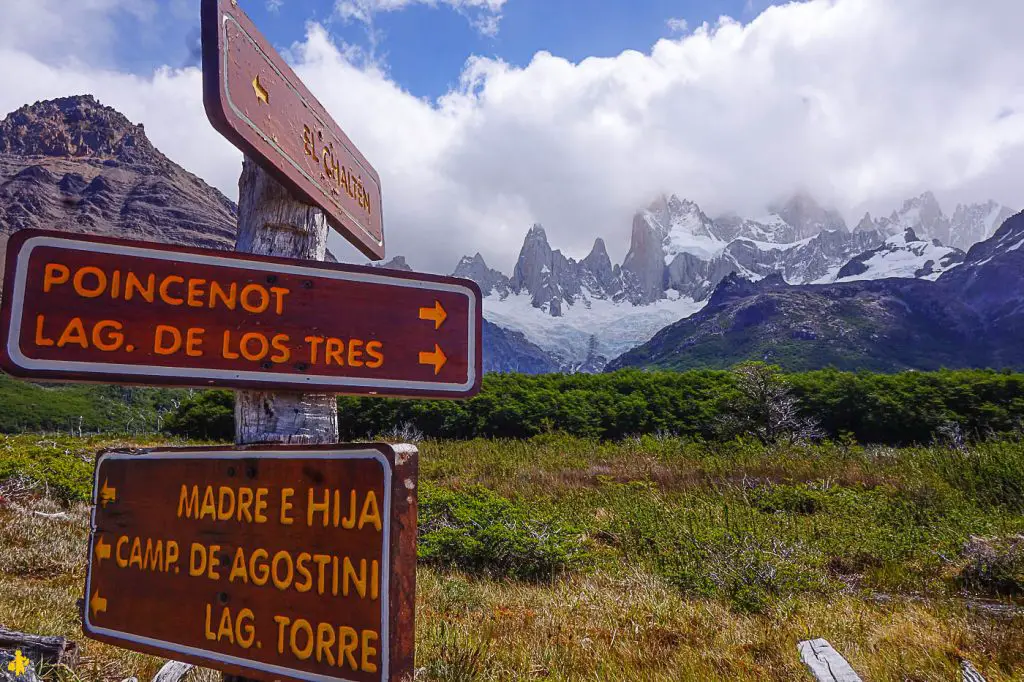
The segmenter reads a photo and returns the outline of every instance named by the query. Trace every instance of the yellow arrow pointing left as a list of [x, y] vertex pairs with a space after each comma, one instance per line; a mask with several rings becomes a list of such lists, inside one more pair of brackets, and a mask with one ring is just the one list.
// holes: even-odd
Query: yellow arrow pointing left
[[255, 94], [258, 100], [265, 104], [269, 104], [269, 92], [260, 81], [258, 73], [252, 81], [252, 86]]
[[90, 606], [94, 617], [98, 613], [107, 611], [107, 599], [100, 596], [98, 588], [90, 600]]
[[109, 559], [111, 556], [111, 545], [104, 542], [102, 535], [99, 535], [95, 547], [97, 561], [100, 562], [104, 559]]
[[110, 502], [116, 502], [116, 488], [110, 487], [108, 484], [108, 479], [105, 479], [100, 491], [100, 498], [101, 504], [104, 508]]

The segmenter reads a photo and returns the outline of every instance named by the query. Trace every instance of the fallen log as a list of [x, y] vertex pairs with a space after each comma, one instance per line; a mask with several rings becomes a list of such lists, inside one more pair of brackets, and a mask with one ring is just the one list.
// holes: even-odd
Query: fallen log
[[825, 639], [815, 639], [800, 642], [798, 648], [802, 662], [804, 663], [818, 682], [862, 682], [860, 678], [845, 659]]
[[194, 665], [171, 660], [166, 662], [154, 677], [152, 682], [178, 682], [186, 676], [194, 667]]
[[63, 665], [73, 669], [78, 663], [79, 653], [78, 646], [75, 642], [59, 636], [43, 636], [19, 632], [0, 627], [0, 649], [21, 650], [23, 655], [36, 663], [43, 662], [53, 665]]

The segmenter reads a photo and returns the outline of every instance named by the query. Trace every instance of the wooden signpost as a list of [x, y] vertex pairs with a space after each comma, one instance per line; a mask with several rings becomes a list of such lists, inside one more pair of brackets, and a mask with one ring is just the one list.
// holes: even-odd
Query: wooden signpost
[[331, 225], [371, 259], [384, 257], [384, 245], [380, 177], [338, 125], [233, 0], [202, 0], [202, 34], [205, 107], [212, 124], [221, 134], [258, 162], [296, 197], [322, 209]]
[[17, 232], [8, 244], [0, 328], [0, 365], [12, 374], [30, 379], [235, 388], [236, 447], [106, 452], [97, 460], [93, 518], [82, 620], [86, 635], [120, 646], [221, 669], [227, 682], [286, 679], [319, 682], [411, 681], [413, 671], [418, 450], [412, 445], [338, 444], [337, 393], [461, 399], [478, 392], [481, 379], [481, 294], [469, 280], [325, 263], [328, 223], [374, 260], [385, 255], [379, 175], [233, 0], [202, 0], [204, 99], [212, 125], [245, 153], [239, 185], [239, 223], [235, 253], [34, 231]]
[[15, 234], [8, 245], [5, 290], [10, 292], [2, 311], [4, 334], [0, 362], [10, 374], [38, 378], [173, 385], [310, 390], [442, 398], [471, 396], [480, 386], [480, 290], [469, 280], [334, 264], [318, 264], [92, 237], [70, 237], [63, 233], [24, 231]]
[[287, 447], [213, 448], [104, 452], [98, 459], [95, 472], [93, 521], [86, 585], [85, 634], [102, 641], [261, 679], [364, 682], [402, 678], [412, 673], [416, 514], [416, 466], [410, 447], [369, 444], [296, 449]]

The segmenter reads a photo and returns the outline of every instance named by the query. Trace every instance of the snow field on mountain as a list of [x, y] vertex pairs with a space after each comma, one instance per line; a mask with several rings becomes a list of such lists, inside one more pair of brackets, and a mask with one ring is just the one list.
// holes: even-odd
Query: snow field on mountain
[[675, 292], [668, 292], [671, 297], [645, 306], [635, 306], [626, 301], [616, 302], [598, 299], [582, 300], [564, 307], [562, 316], [555, 317], [531, 305], [531, 298], [528, 294], [510, 295], [502, 301], [496, 294], [484, 298], [483, 315], [487, 320], [502, 327], [523, 333], [529, 340], [567, 363], [577, 365], [588, 358], [591, 336], [596, 339], [595, 352], [609, 360], [648, 340], [659, 330], [700, 310], [707, 302], [678, 296]]

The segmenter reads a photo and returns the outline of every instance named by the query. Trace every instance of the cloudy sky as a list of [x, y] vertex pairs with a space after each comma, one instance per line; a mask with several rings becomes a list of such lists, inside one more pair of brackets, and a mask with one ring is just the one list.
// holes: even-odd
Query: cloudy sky
[[[606, 238], [613, 260], [621, 261], [628, 244], [631, 214], [662, 191], [693, 198], [711, 215], [728, 210], [757, 215], [771, 202], [802, 188], [854, 218], [866, 209], [887, 212], [906, 197], [932, 188], [950, 213], [957, 201], [994, 198], [1015, 208], [1024, 207], [1024, 43], [1019, 39], [1024, 3], [1019, 0], [811, 0], [773, 6], [762, 0], [238, 0], [381, 174], [388, 257], [403, 253], [416, 269], [449, 273], [461, 255], [481, 251], [491, 265], [510, 271], [528, 226], [542, 222], [554, 247], [582, 258], [597, 235]], [[198, 0], [1, 0], [0, 13], [0, 113], [40, 99], [88, 92], [140, 123], [163, 152], [235, 199], [241, 156], [205, 122], [198, 64]], [[337, 237], [331, 246], [344, 260], [366, 261]]]

